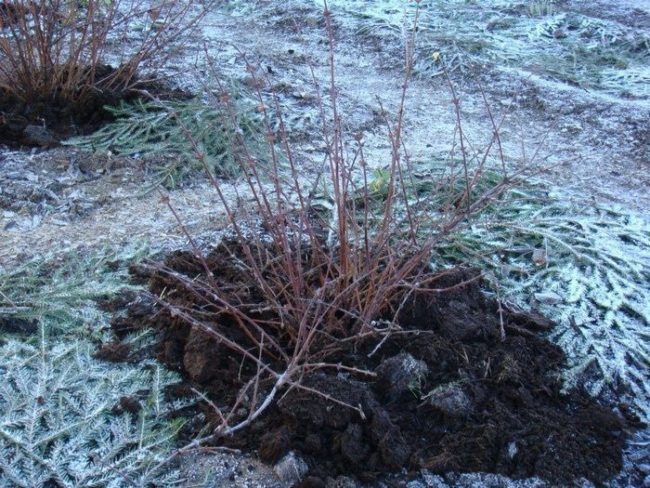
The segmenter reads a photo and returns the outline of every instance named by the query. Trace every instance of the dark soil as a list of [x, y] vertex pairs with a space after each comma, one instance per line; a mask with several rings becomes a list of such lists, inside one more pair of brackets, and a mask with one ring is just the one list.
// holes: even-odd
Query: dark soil
[[128, 345], [118, 342], [106, 343], [101, 346], [94, 355], [95, 358], [111, 362], [124, 362], [128, 360], [130, 356], [130, 349]]
[[0, 316], [0, 333], [17, 334], [34, 334], [38, 329], [38, 322], [39, 321], [14, 317], [10, 316]]
[[[73, 136], [89, 134], [94, 132], [104, 125], [114, 120], [113, 115], [104, 107], [117, 105], [122, 101], [132, 101], [140, 96], [136, 90], [130, 89], [119, 90], [103, 88], [99, 85], [93, 89], [85, 89], [73, 100], [54, 94], [45, 93], [36, 99], [24, 100], [0, 87], [0, 143], [13, 148], [30, 147], [38, 147], [49, 148], [58, 146], [62, 140]], [[138, 84], [135, 80], [132, 85], [162, 99], [189, 98], [188, 94], [180, 90], [170, 88], [159, 83]], [[107, 64], [96, 68], [95, 78], [100, 79], [107, 78], [117, 70]]]
[[[375, 378], [339, 373], [313, 373], [303, 378], [303, 384], [347, 404], [360, 406], [366, 417], [305, 390], [291, 390], [251, 427], [235, 437], [223, 440], [228, 446], [257, 451], [265, 461], [275, 462], [290, 450], [296, 451], [309, 463], [311, 481], [338, 474], [353, 475], [367, 482], [386, 472], [427, 469], [434, 472], [494, 472], [517, 478], [537, 476], [563, 486], [584, 477], [598, 484], [621, 471], [626, 422], [621, 417], [579, 391], [562, 392], [560, 373], [565, 364], [564, 352], [538, 334], [554, 325], [542, 317], [504, 310], [502, 318], [507, 338], [500, 340], [501, 320], [497, 303], [482, 294], [477, 270], [457, 269], [441, 274], [434, 287], [454, 289], [440, 293], [419, 292], [396, 319], [406, 332], [394, 334], [377, 349], [380, 338], [370, 338], [348, 346], [327, 360], [376, 372]], [[158, 358], [184, 373], [187, 382], [204, 391], [222, 406], [251, 375], [239, 358], [207, 336], [144, 297], [130, 305], [126, 315], [114, 319], [114, 329], [119, 336], [144, 326], [159, 329]], [[166, 272], [151, 272], [150, 288], [155, 296], [164, 291], [166, 300], [206, 315], [200, 296], [175, 283]], [[240, 285], [247, 278], [226, 253], [218, 248], [206, 259], [214, 275]], [[201, 263], [189, 253], [177, 252], [166, 257], [165, 266], [195, 279], [201, 272]], [[214, 413], [206, 406], [203, 411], [214, 418]]]

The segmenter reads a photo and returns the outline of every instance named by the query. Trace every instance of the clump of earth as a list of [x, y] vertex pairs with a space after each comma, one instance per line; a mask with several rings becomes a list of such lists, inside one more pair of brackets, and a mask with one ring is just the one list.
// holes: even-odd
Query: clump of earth
[[[376, 373], [372, 377], [334, 371], [307, 373], [301, 383], [309, 389], [291, 389], [245, 431], [219, 441], [223, 446], [256, 452], [265, 462], [276, 462], [296, 453], [307, 465], [303, 486], [323, 486], [328, 476], [347, 475], [369, 482], [390, 472], [490, 472], [517, 478], [539, 477], [553, 484], [567, 485], [582, 477], [599, 484], [618, 473], [622, 467], [622, 451], [632, 419], [627, 419], [578, 390], [563, 391], [560, 375], [566, 359], [561, 349], [540, 335], [555, 325], [543, 316], [500, 308], [498, 303], [482, 294], [479, 270], [459, 268], [442, 272], [433, 285], [445, 292], [421, 291], [414, 295], [394, 319], [402, 330], [387, 337], [369, 337], [340, 345], [329, 361]], [[196, 279], [204, 273], [203, 263], [190, 252], [180, 251], [169, 254], [162, 263], [145, 268], [151, 294], [134, 301], [112, 323], [118, 338], [140, 328], [153, 328], [159, 333], [155, 356], [184, 375], [186, 384], [200, 390], [220, 406], [234, 401], [242, 385], [255, 374], [255, 365], [247, 364], [203, 330], [195, 329], [150, 298], [164, 294], [166, 301], [205, 320], [205, 303], [200, 295], [180, 283], [168, 270]], [[208, 267], [227, 290], [247, 290], [248, 297], [259, 296], [254, 279], [239, 267], [230, 247], [221, 244], [205, 257]], [[224, 318], [215, 318], [213, 322], [223, 334], [246, 345], [246, 338]], [[206, 404], [198, 408], [206, 424], [219, 421], [216, 413]], [[340, 403], [356, 406], [363, 412], [342, 407]], [[121, 347], [119, 360], [129, 356]]]

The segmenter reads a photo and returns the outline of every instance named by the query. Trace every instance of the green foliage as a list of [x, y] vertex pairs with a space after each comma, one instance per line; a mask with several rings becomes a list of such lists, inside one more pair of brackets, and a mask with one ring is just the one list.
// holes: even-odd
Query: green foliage
[[88, 150], [162, 159], [166, 162], [160, 172], [160, 182], [172, 186], [192, 171], [198, 171], [197, 153], [203, 154], [213, 174], [223, 177], [236, 176], [240, 167], [236, 161], [238, 151], [243, 150], [242, 140], [254, 146], [255, 135], [259, 132], [259, 119], [251, 102], [243, 98], [234, 99], [234, 109], [230, 111], [206, 104], [195, 98], [181, 101], [136, 101], [132, 103], [122, 102], [118, 107], [106, 107], [116, 120], [93, 134], [68, 140], [66, 144]]
[[372, 178], [369, 182], [368, 186], [373, 195], [381, 196], [384, 198], [388, 191], [388, 187], [390, 180], [390, 170], [378, 168], [373, 170], [372, 174]]
[[120, 252], [107, 249], [100, 252], [90, 252], [85, 254], [79, 250], [67, 253], [57, 258], [41, 258], [32, 260], [9, 272], [0, 273], [0, 319], [31, 321], [47, 320], [50, 332], [73, 332], [73, 328], [80, 328], [93, 334], [97, 334], [96, 325], [101, 315], [94, 302], [98, 299], [114, 295], [118, 292], [127, 289], [128, 273], [124, 266], [119, 266], [120, 260], [136, 258], [144, 253], [142, 246]]
[[[29, 345], [23, 342], [9, 341], [0, 347], [0, 374], [3, 380], [0, 389], [0, 487], [38, 488], [51, 486], [68, 487], [116, 487], [175, 486], [179, 484], [178, 473], [172, 469], [160, 474], [157, 465], [167, 457], [181, 422], [168, 420], [167, 416], [176, 406], [162, 400], [165, 387], [178, 381], [177, 377], [152, 362], [135, 367], [110, 365], [92, 358], [93, 345], [79, 338], [70, 342], [48, 341], [43, 332], [37, 345]], [[130, 412], [120, 407], [126, 398], [141, 407]]]

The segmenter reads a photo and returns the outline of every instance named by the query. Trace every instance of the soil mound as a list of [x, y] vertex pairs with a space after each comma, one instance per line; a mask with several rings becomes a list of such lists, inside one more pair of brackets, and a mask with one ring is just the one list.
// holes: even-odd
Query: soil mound
[[[429, 469], [434, 472], [495, 472], [515, 478], [537, 476], [562, 486], [582, 477], [601, 483], [621, 470], [626, 423], [610, 409], [600, 405], [579, 391], [563, 392], [559, 373], [565, 364], [564, 352], [538, 334], [554, 325], [542, 317], [504, 310], [481, 292], [477, 269], [455, 269], [442, 272], [435, 288], [449, 291], [418, 291], [394, 320], [404, 329], [385, 338], [370, 337], [345, 347], [331, 360], [377, 373], [371, 378], [338, 372], [306, 374], [302, 384], [322, 394], [296, 389], [284, 392], [279, 401], [248, 429], [222, 442], [232, 447], [256, 450], [265, 461], [275, 462], [290, 450], [298, 452], [308, 462], [311, 480], [339, 474], [355, 475], [366, 482], [388, 471]], [[143, 297], [130, 305], [125, 316], [117, 317], [112, 324], [118, 336], [142, 327], [155, 327], [159, 332], [158, 359], [183, 372], [187, 381], [221, 404], [235, 396], [239, 387], [250, 378], [238, 359], [214, 340]], [[204, 316], [207, 311], [199, 295], [174, 282], [168, 273], [153, 271], [148, 274], [151, 293]], [[206, 259], [213, 274], [240, 286], [247, 279], [230, 254], [218, 247]], [[177, 252], [168, 256], [163, 266], [193, 278], [202, 274], [202, 265], [191, 253]], [[359, 407], [365, 415], [327, 400], [324, 396]], [[499, 334], [503, 326], [507, 337], [502, 341]], [[214, 418], [208, 406], [203, 411]]]
[[[0, 86], [0, 143], [14, 148], [27, 147], [38, 147], [49, 148], [58, 146], [60, 141], [73, 136], [89, 134], [97, 130], [104, 125], [114, 120], [113, 115], [104, 107], [117, 105], [122, 101], [133, 101], [139, 96], [134, 90], [114, 89], [102, 86], [99, 82], [94, 90], [86, 86], [74, 100], [55, 94], [44, 93], [42, 97], [32, 100], [24, 100]], [[137, 85], [139, 89], [148, 91], [161, 99], [185, 99], [190, 97], [188, 93], [176, 89], [172, 89], [159, 83], [141, 83]], [[99, 80], [111, 77], [118, 70], [106, 64], [95, 67], [94, 77]]]

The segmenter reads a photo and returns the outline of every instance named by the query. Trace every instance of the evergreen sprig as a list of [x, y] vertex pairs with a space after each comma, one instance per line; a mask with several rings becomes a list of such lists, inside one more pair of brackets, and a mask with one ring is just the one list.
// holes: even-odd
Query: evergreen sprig
[[[153, 362], [141, 364], [137, 369], [130, 365], [113, 365], [92, 358], [94, 346], [80, 339], [67, 344], [57, 340], [50, 342], [42, 332], [38, 345], [32, 345], [12, 340], [0, 347], [0, 375], [4, 379], [0, 385], [0, 487], [44, 488], [53, 486], [64, 487], [92, 487], [175, 486], [179, 481], [179, 474], [168, 466], [163, 473], [156, 468], [167, 456], [182, 422], [178, 420], [169, 420], [168, 416], [178, 405], [160, 400], [166, 387], [178, 381], [177, 376]], [[123, 409], [125, 398], [133, 406], [129, 409]]]
[[198, 98], [187, 100], [165, 101], [145, 101], [121, 102], [118, 106], [106, 108], [116, 120], [92, 134], [67, 140], [65, 144], [96, 152], [104, 152], [161, 160], [165, 162], [158, 170], [161, 182], [171, 187], [193, 170], [200, 171], [204, 168], [197, 168], [197, 151], [204, 155], [211, 171], [218, 177], [232, 177], [238, 174], [239, 166], [236, 161], [237, 153], [242, 147], [242, 141], [254, 146], [255, 135], [259, 132], [259, 116], [252, 105], [243, 99], [235, 100], [235, 111], [204, 103]]

